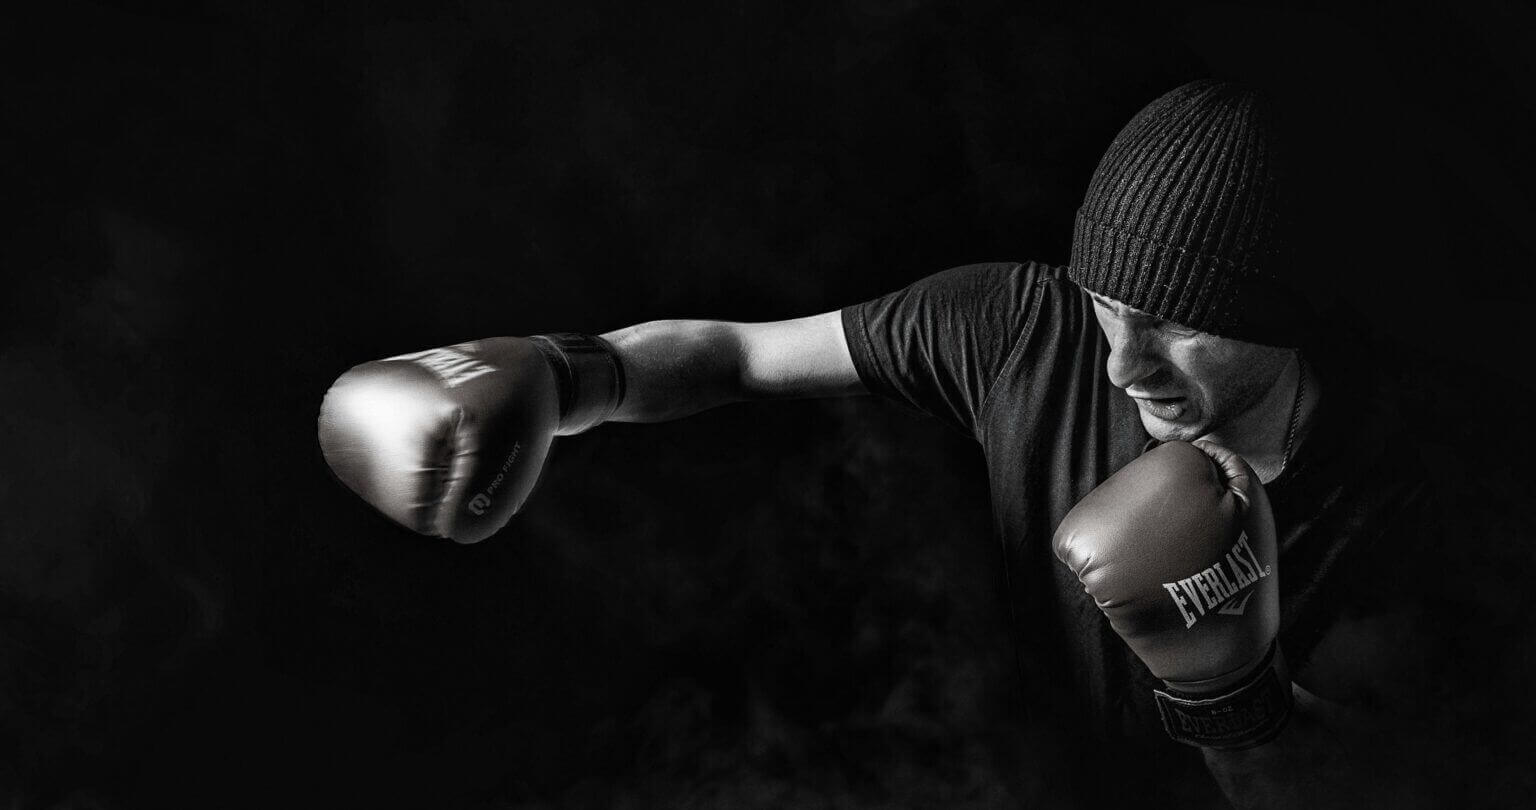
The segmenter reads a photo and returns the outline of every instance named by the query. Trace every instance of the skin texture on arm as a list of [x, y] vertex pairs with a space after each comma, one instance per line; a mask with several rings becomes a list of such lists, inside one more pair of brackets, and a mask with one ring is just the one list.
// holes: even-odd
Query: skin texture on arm
[[866, 393], [849, 354], [839, 311], [790, 320], [754, 324], [701, 320], [669, 320], [646, 322], [603, 335], [614, 347], [625, 369], [626, 393], [621, 407], [609, 419], [614, 422], [658, 422], [680, 418], [727, 403], [756, 400], [843, 396]]

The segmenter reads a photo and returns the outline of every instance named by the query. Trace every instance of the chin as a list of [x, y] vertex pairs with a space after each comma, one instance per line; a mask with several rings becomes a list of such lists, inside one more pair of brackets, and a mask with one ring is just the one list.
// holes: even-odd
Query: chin
[[1161, 442], [1183, 441], [1192, 442], [1205, 434], [1200, 425], [1180, 423], [1165, 422], [1144, 412], [1140, 414], [1143, 425], [1149, 435]]

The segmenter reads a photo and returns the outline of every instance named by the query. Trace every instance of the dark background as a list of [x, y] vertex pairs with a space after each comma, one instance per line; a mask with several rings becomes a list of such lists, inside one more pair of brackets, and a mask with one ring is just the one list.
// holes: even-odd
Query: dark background
[[[1137, 108], [1176, 84], [1210, 74], [1262, 82], [1317, 103], [1315, 160], [1331, 184], [1316, 210], [1333, 228], [1310, 257], [1377, 335], [1463, 371], [1427, 378], [1444, 418], [1435, 436], [1461, 441], [1471, 403], [1528, 412], [1532, 234], [1532, 26], [1514, 2], [1278, 11], [1231, 6], [1142, 9], [853, 0], [823, 4], [570, 2], [49, 4], [47, 14], [7, 12], [0, 140], [5, 197], [22, 205], [5, 219], [0, 432], [0, 786], [9, 807], [392, 805], [455, 807], [1001, 807], [1032, 795], [1028, 752], [980, 458], [966, 438], [874, 399], [735, 406], [664, 426], [617, 425], [559, 443], [534, 501], [506, 532], [475, 547], [428, 541], [389, 526], [328, 477], [313, 440], [318, 400], [339, 371], [364, 360], [488, 335], [605, 330], [660, 317], [769, 320], [825, 311], [889, 291], [942, 268], [980, 260], [1067, 260], [1072, 215], [1101, 149]], [[1519, 481], [1524, 457], [1495, 457]]]

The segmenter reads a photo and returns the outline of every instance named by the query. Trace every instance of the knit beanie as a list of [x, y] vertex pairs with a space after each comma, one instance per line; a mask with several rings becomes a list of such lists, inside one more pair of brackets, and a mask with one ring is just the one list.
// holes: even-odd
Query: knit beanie
[[1300, 346], [1310, 321], [1305, 298], [1286, 277], [1289, 264], [1281, 237], [1282, 156], [1274, 113], [1262, 95], [1248, 88], [1214, 80], [1200, 80], [1176, 88], [1146, 106], [1117, 135], [1096, 169], [1077, 216], [1068, 277], [1081, 286], [1170, 322], [1233, 339], [1275, 346]]

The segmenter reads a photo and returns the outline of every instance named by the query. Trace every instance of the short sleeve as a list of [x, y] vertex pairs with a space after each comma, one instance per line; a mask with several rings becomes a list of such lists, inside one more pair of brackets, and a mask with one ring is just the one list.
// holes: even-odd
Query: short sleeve
[[846, 337], [857, 372], [867, 389], [939, 419], [973, 437], [977, 435], [978, 416], [995, 380], [1030, 322], [1036, 304], [1038, 278], [1053, 271], [1050, 266], [1031, 262], [975, 264], [957, 267], [928, 276], [903, 289], [841, 310]]

